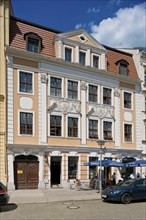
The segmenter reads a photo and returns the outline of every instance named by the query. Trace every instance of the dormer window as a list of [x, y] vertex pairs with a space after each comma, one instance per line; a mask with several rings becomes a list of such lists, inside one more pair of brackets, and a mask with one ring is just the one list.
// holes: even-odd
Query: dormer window
[[99, 57], [94, 55], [93, 56], [93, 67], [98, 68], [99, 68]]
[[30, 32], [24, 35], [24, 39], [26, 40], [26, 47], [27, 51], [33, 52], [36, 53], [40, 53], [41, 49], [42, 41], [41, 37], [34, 33]]
[[71, 62], [72, 60], [72, 49], [67, 47], [65, 47], [65, 61]]
[[129, 63], [125, 60], [120, 60], [116, 63], [119, 67], [119, 74], [128, 76], [128, 67]]
[[80, 64], [85, 66], [86, 54], [85, 52], [80, 51], [79, 54], [79, 62]]

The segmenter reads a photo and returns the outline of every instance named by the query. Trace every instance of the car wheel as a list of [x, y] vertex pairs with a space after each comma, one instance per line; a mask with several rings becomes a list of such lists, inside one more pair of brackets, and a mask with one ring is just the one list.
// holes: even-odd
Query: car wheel
[[124, 204], [129, 204], [131, 201], [131, 197], [129, 193], [124, 193], [126, 194], [123, 194], [121, 198], [121, 202]]

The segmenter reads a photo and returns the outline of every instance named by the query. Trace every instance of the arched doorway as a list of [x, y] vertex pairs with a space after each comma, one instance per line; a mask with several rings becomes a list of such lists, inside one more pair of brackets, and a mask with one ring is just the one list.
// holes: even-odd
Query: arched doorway
[[15, 188], [18, 189], [37, 189], [38, 187], [38, 183], [39, 177], [38, 173], [39, 169], [39, 165], [38, 158], [35, 156], [31, 155], [27, 156], [23, 155], [20, 155], [15, 157], [14, 166], [14, 176]]

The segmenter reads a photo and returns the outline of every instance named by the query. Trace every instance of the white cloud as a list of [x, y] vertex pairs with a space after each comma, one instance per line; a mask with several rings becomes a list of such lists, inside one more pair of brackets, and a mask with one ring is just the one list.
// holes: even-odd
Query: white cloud
[[87, 11], [87, 13], [97, 13], [101, 10], [94, 8], [89, 8]]
[[130, 8], [126, 8], [120, 9], [116, 12], [115, 17], [102, 20], [99, 25], [97, 25], [93, 22], [90, 26], [91, 30], [91, 35], [98, 41], [103, 44], [108, 45], [114, 47], [134, 47], [138, 46], [142, 47], [146, 47], [146, 10], [144, 2], [143, 4], [135, 5], [134, 7]]

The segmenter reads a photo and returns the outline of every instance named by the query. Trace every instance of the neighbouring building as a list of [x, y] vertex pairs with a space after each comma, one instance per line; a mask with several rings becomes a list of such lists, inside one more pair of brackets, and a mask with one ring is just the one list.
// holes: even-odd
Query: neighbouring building
[[[132, 54], [102, 45], [83, 29], [73, 31], [65, 33], [23, 20], [10, 15], [10, 26], [9, 43], [5, 43], [6, 69], [6, 73], [7, 108], [6, 139], [8, 171], [8, 189], [15, 189], [48, 188], [55, 186], [68, 187], [77, 178], [86, 182], [95, 175], [99, 175], [99, 168], [84, 166], [85, 162], [89, 162], [98, 159], [102, 149], [102, 158], [126, 162], [135, 160], [142, 157], [143, 148], [141, 142], [141, 101], [142, 97], [141, 86], [141, 82], [137, 73]], [[115, 171], [118, 177], [125, 172], [130, 174], [134, 168], [125, 169], [109, 168], [103, 169], [103, 175], [110, 179], [112, 174]], [[105, 145], [101, 146], [99, 143], [99, 140], [103, 140]]]
[[6, 49], [6, 45], [9, 45], [9, 18], [10, 14], [13, 15], [13, 13], [11, 5], [9, 0], [0, 0], [0, 181], [2, 181], [5, 185], [7, 182], [7, 169], [6, 150], [6, 104], [6, 59], [6, 55], [5, 51]]

